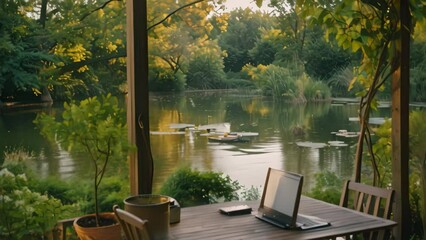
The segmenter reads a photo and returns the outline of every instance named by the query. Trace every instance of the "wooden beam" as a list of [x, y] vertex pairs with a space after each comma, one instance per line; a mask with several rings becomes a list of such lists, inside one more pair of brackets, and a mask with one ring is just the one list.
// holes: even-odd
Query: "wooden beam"
[[128, 84], [127, 113], [128, 133], [130, 141], [137, 147], [137, 151], [131, 154], [129, 167], [130, 169], [130, 186], [132, 195], [148, 193], [152, 193], [153, 165], [149, 137], [149, 104], [148, 81], [148, 54], [147, 25], [147, 4], [146, 0], [139, 1], [137, 0], [130, 0], [126, 2], [127, 6], [127, 78]]
[[398, 48], [397, 54], [399, 66], [392, 77], [392, 179], [393, 177], [392, 185], [395, 191], [394, 220], [399, 223], [394, 229], [394, 234], [395, 239], [406, 239], [409, 235], [410, 214], [409, 201], [409, 137], [408, 133], [409, 127], [409, 63], [410, 41], [411, 18], [409, 10], [408, 1], [398, 1], [400, 4], [400, 19], [401, 33], [397, 48]]

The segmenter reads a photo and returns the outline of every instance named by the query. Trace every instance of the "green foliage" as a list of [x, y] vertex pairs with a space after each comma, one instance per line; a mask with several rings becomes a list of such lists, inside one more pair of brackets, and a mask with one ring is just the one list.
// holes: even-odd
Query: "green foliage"
[[[149, 6], [148, 11], [149, 26], [148, 28], [149, 58], [149, 69], [155, 69], [155, 74], [150, 76], [151, 85], [155, 91], [158, 91], [160, 86], [167, 87], [161, 91], [178, 91], [185, 86], [184, 78], [183, 74], [187, 74], [189, 62], [193, 57], [194, 52], [204, 48], [207, 52], [210, 46], [202, 46], [210, 41], [209, 36], [213, 28], [212, 24], [207, 17], [214, 8], [211, 1], [202, 1], [195, 4], [189, 0], [176, 1], [170, 0], [159, 1], [151, 0], [147, 2]], [[162, 21], [167, 14], [174, 11], [187, 4], [191, 7], [183, 8], [176, 12], [166, 21]], [[214, 76], [216, 69], [211, 73], [207, 74], [207, 77]], [[199, 71], [197, 66], [195, 72]], [[220, 58], [221, 53], [216, 57]], [[169, 87], [165, 86], [169, 83]]]
[[109, 90], [116, 95], [120, 91], [119, 86], [126, 81], [125, 58], [125, 49], [126, 45], [125, 38], [125, 4], [120, 1], [110, 1], [106, 3], [97, 1], [71, 0], [63, 1], [48, 1], [48, 9], [55, 9], [53, 15], [46, 19], [46, 29], [50, 34], [50, 39], [55, 42], [48, 48], [59, 60], [53, 66], [49, 65], [47, 69], [54, 72], [43, 81], [48, 85], [53, 97], [58, 99], [83, 98], [90, 96], [104, 94]]
[[352, 60], [351, 56], [348, 52], [332, 46], [331, 44], [324, 41], [322, 37], [318, 37], [309, 44], [307, 44], [306, 49], [303, 56], [304, 56], [305, 68], [308, 75], [313, 78], [326, 81], [331, 78], [334, 73], [340, 69], [343, 69], [350, 65]]
[[[393, 19], [395, 8], [391, 5], [387, 12], [382, 12], [372, 4], [360, 1], [343, 1], [333, 6], [322, 6], [316, 3], [306, 3], [311, 6], [305, 8], [305, 13], [315, 17], [311, 18], [312, 24], [320, 25], [324, 27], [326, 39], [335, 39], [338, 46], [347, 51], [358, 53], [362, 53], [360, 65], [356, 70], [355, 77], [353, 82], [358, 81], [363, 87], [361, 95], [367, 94], [368, 89], [373, 87], [382, 90], [377, 82], [378, 81], [376, 73], [377, 70], [381, 77], [386, 78], [387, 71], [384, 70], [389, 66], [391, 59], [383, 58], [384, 50], [395, 51], [395, 47], [388, 47], [396, 32], [395, 25], [388, 21], [384, 21], [383, 17], [378, 14], [386, 14], [386, 19]], [[394, 56], [394, 53], [389, 52], [389, 56]]]
[[202, 48], [197, 48], [194, 52], [188, 64], [188, 69], [186, 79], [188, 88], [203, 89], [217, 89], [224, 88], [225, 84], [224, 83], [225, 77], [224, 68], [221, 50], [220, 49], [216, 42], [210, 42], [205, 44]]
[[273, 25], [273, 18], [267, 14], [263, 14], [260, 12], [253, 12], [247, 8], [248, 9], [238, 9], [230, 12], [228, 20], [228, 26], [226, 32], [223, 32], [219, 37], [219, 44], [222, 49], [226, 51], [227, 55], [224, 60], [225, 70], [226, 72], [230, 71], [237, 72], [241, 71], [242, 67], [253, 62], [250, 56], [249, 51], [255, 47], [255, 43], [261, 36], [261, 29], [265, 30], [270, 29]]
[[340, 203], [340, 199], [343, 183], [341, 179], [333, 172], [329, 171], [326, 171], [315, 175], [315, 179], [316, 181], [315, 185], [307, 195], [316, 199], [319, 199], [331, 203], [338, 205]]
[[[391, 137], [391, 120], [387, 120], [378, 128], [374, 129], [374, 132], [378, 138], [373, 146], [373, 150], [375, 157], [375, 162], [370, 162], [374, 160], [371, 157], [371, 161], [367, 163], [371, 170], [373, 164], [377, 166], [379, 170], [380, 176], [378, 177], [378, 181], [377, 185], [383, 187], [384, 187], [391, 183], [391, 175], [392, 171], [391, 166], [391, 159], [392, 149], [390, 135]], [[366, 170], [364, 173], [365, 174], [371, 175], [371, 172]]]
[[[123, 1], [110, 1], [106, 3], [98, 1], [70, 0], [63, 1], [2, 1], [0, 8], [0, 63], [2, 67], [0, 71], [0, 91], [2, 95], [12, 98], [23, 92], [33, 92], [38, 95], [44, 90], [49, 90], [54, 98], [64, 99], [76, 97], [85, 97], [109, 92], [118, 93], [122, 91], [118, 88], [126, 81], [125, 54], [125, 7]], [[47, 15], [41, 15], [42, 3], [46, 3]]]
[[103, 186], [103, 191], [100, 192], [99, 199], [101, 199], [100, 204], [100, 211], [107, 212], [111, 212], [111, 207], [115, 204], [123, 204], [124, 199], [129, 196], [130, 190], [130, 186], [128, 180], [118, 176], [112, 176], [104, 179]]
[[277, 51], [271, 43], [267, 42], [256, 42], [256, 44], [254, 48], [249, 51], [249, 55], [255, 65], [261, 64], [265, 65], [272, 64], [275, 59], [275, 55]]
[[244, 188], [240, 195], [241, 200], [246, 201], [252, 201], [259, 200], [261, 198], [261, 194], [258, 188], [252, 186], [249, 188]]
[[[361, 97], [359, 110], [360, 126], [360, 137], [355, 156], [355, 166], [361, 166], [363, 155], [364, 157], [363, 146], [365, 141], [370, 155], [374, 155], [373, 148], [369, 139], [371, 138], [368, 123], [371, 110], [377, 109], [377, 93], [384, 90], [391, 76], [399, 77], [398, 71], [401, 67], [401, 59], [404, 49], [402, 44], [404, 33], [412, 35], [411, 26], [404, 26], [404, 20], [415, 23], [424, 19], [425, 6], [423, 1], [413, 0], [407, 6], [411, 16], [404, 18], [400, 11], [405, 11], [399, 1], [360, 1], [342, 0], [344, 1], [329, 2], [305, 1], [302, 6], [304, 18], [310, 18], [310, 24], [322, 26], [327, 40], [333, 39], [343, 49], [360, 55], [359, 67], [355, 69], [354, 78], [351, 83], [350, 88], [357, 82], [363, 87], [357, 95]], [[374, 158], [372, 158], [373, 174], [373, 182], [377, 183], [379, 172]], [[356, 167], [355, 179], [360, 179], [361, 168]], [[400, 80], [405, 80], [402, 76]], [[413, 15], [413, 21], [410, 20]]]
[[331, 98], [331, 91], [329, 87], [328, 87], [326, 83], [319, 81], [312, 81], [311, 79], [310, 83], [305, 86], [303, 93], [305, 97], [308, 101], [314, 102], [323, 101], [329, 101]]
[[62, 145], [70, 151], [81, 151], [87, 154], [88, 160], [92, 162], [93, 171], [94, 195], [95, 213], [99, 213], [99, 198], [98, 190], [110, 161], [126, 161], [128, 152], [132, 147], [128, 144], [125, 111], [119, 107], [117, 98], [108, 95], [99, 100], [95, 97], [84, 100], [79, 103], [64, 104], [64, 110], [61, 121], [56, 121], [54, 117], [44, 114], [38, 115], [35, 122], [41, 129], [42, 134], [52, 140], [55, 138]]
[[301, 11], [304, 7], [298, 1], [276, 0], [270, 0], [270, 6], [273, 7], [276, 12], [279, 28], [282, 32], [285, 37], [283, 40], [283, 46], [277, 54], [277, 60], [282, 61], [288, 61], [292, 60], [297, 61], [302, 61], [304, 53], [303, 51], [307, 42], [309, 41], [308, 33], [309, 31], [306, 19], [302, 16]]
[[9, 171], [8, 168], [2, 168], [0, 172], [0, 238], [4, 239], [44, 239], [45, 234], [52, 230], [57, 221], [67, 216], [67, 212], [75, 211], [78, 205], [63, 205], [60, 200], [50, 195], [33, 190], [25, 173], [16, 174]]
[[267, 96], [271, 96], [277, 100], [285, 99], [289, 101], [297, 102], [316, 101], [328, 101], [331, 97], [331, 92], [329, 88], [324, 82], [314, 81], [305, 74], [301, 73], [297, 66], [291, 69], [278, 66], [272, 64], [267, 66], [261, 65], [254, 67], [250, 65], [246, 65], [242, 70], [249, 75], [257, 87], [257, 88], [261, 89], [262, 93]]
[[265, 65], [259, 65], [255, 67], [248, 65], [243, 68], [243, 69], [251, 78], [257, 87], [261, 90], [263, 94], [267, 96], [271, 96], [275, 99], [287, 99], [291, 100], [297, 96], [297, 88], [295, 84], [294, 78], [291, 74], [290, 70], [285, 68], [273, 65], [263, 66]]
[[[423, 237], [426, 229], [425, 221], [426, 217], [426, 148], [424, 139], [426, 135], [426, 128], [425, 124], [426, 118], [426, 112], [422, 111], [415, 111], [410, 113], [409, 131], [410, 141], [410, 207], [413, 218], [412, 219], [411, 226], [417, 226], [416, 228], [412, 227], [412, 235]], [[378, 138], [373, 146], [376, 161], [372, 163], [378, 166], [380, 176], [379, 181], [379, 185], [384, 186], [389, 186], [392, 182], [391, 156], [392, 152], [391, 137], [391, 122], [388, 120], [374, 131]], [[370, 174], [370, 171], [364, 171], [365, 174]], [[422, 224], [423, 222], [423, 227], [419, 228]], [[372, 167], [370, 164], [370, 170]]]
[[254, 65], [260, 65], [258, 64], [267, 65], [272, 64], [275, 60], [276, 53], [284, 48], [284, 43], [285, 39], [284, 34], [280, 31], [276, 29], [260, 29], [261, 34], [260, 39], [256, 42], [254, 47], [249, 51], [249, 55]]
[[188, 167], [184, 167], [179, 169], [167, 179], [161, 188], [159, 193], [175, 198], [183, 207], [197, 205], [213, 203], [217, 202], [222, 199], [226, 201], [238, 200], [238, 196], [237, 192], [241, 187], [237, 181], [233, 181], [229, 176], [223, 176], [223, 174], [209, 171], [207, 172], [201, 172], [197, 170], [193, 170]]
[[417, 111], [415, 112], [411, 112], [409, 125], [410, 127], [409, 131], [410, 139], [410, 155], [412, 159], [411, 161], [413, 170], [413, 175], [417, 175], [421, 183], [419, 187], [422, 194], [420, 198], [421, 199], [420, 204], [421, 213], [423, 224], [423, 237], [426, 237], [426, 140], [425, 142], [426, 134], [426, 111]]
[[28, 3], [24, 2], [17, 4], [11, 2], [7, 4], [8, 7], [0, 7], [0, 96], [4, 98], [8, 97], [11, 98], [15, 97], [18, 91], [27, 91], [31, 92], [35, 89], [39, 88], [41, 79], [43, 76], [41, 73], [45, 62], [54, 62], [53, 56], [49, 54], [47, 49], [43, 49], [46, 39], [38, 24], [19, 10], [21, 6], [23, 10]]
[[228, 89], [257, 89], [253, 81], [250, 80], [250, 77], [245, 74], [245, 72], [227, 72], [226, 74], [226, 78], [224, 81], [225, 87]]
[[148, 70], [150, 71], [149, 78], [149, 91], [155, 91], [162, 92], [160, 91], [179, 92], [185, 90], [186, 80], [184, 75], [180, 72], [175, 73], [171, 70], [157, 67], [158, 66], [154, 66]]
[[412, 67], [410, 71], [410, 99], [413, 101], [426, 102], [426, 58], [424, 57], [426, 54], [426, 42], [419, 42], [421, 43], [416, 43], [412, 45], [410, 63]]
[[225, 79], [223, 83], [226, 89], [255, 89], [255, 86], [253, 82], [248, 80], [242, 79]]
[[359, 84], [355, 83], [355, 84], [350, 90], [350, 85], [353, 78], [354, 78], [354, 74], [352, 68], [353, 67], [347, 67], [345, 68], [336, 70], [332, 76], [331, 76], [327, 82], [328, 86], [331, 88], [332, 96], [335, 97], [345, 97], [354, 98], [356, 97], [355, 93], [361, 91], [360, 86]]

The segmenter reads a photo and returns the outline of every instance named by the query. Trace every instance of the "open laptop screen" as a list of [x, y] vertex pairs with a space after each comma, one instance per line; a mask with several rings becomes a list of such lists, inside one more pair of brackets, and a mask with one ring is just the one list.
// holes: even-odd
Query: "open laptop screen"
[[264, 206], [275, 210], [279, 212], [289, 216], [293, 216], [296, 204], [298, 200], [300, 177], [285, 172], [277, 171], [272, 169], [269, 178], [267, 185], [267, 189], [265, 193]]
[[298, 174], [275, 169], [269, 168], [260, 205], [256, 217], [262, 220], [283, 228], [294, 228], [304, 230], [331, 225], [325, 220], [313, 216], [298, 214], [298, 210], [300, 201], [303, 182], [303, 176]]
[[303, 176], [285, 171], [269, 168], [265, 184], [259, 211], [263, 216], [274, 220], [288, 226], [295, 226], [296, 222], [302, 185], [303, 183]]

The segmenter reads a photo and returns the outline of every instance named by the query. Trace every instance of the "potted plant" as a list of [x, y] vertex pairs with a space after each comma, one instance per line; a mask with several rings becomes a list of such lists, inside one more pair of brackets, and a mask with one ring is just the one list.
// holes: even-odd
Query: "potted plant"
[[[39, 115], [35, 121], [38, 126], [40, 126], [42, 134], [53, 140], [59, 141], [61, 145], [69, 150], [76, 150], [84, 152], [92, 163], [93, 171], [92, 179], [93, 184], [94, 214], [84, 216], [77, 218], [74, 222], [74, 228], [81, 239], [119, 239], [121, 233], [119, 224], [115, 220], [113, 213], [99, 213], [99, 204], [98, 193], [104, 176], [111, 162], [121, 159], [126, 159], [129, 151], [131, 147], [127, 138], [126, 121], [125, 111], [119, 107], [117, 98], [109, 94], [100, 98], [94, 97], [83, 100], [79, 103], [64, 104], [64, 111], [62, 114], [62, 120], [56, 120], [55, 117], [44, 114]], [[99, 233], [98, 228], [101, 228], [104, 236], [97, 237], [93, 234]], [[86, 231], [91, 236], [84, 236]], [[112, 231], [108, 231], [111, 227]]]

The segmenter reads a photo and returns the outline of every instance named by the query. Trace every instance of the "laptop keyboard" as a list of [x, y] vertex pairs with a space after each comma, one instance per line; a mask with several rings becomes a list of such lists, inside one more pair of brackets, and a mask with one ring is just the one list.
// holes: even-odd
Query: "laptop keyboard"
[[314, 216], [310, 216], [301, 214], [298, 214], [297, 220], [297, 224], [303, 227], [303, 228], [315, 226], [321, 226], [328, 225], [328, 223], [324, 220], [320, 218]]

